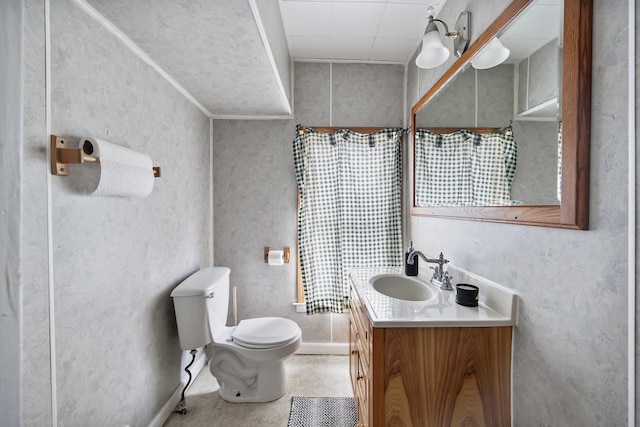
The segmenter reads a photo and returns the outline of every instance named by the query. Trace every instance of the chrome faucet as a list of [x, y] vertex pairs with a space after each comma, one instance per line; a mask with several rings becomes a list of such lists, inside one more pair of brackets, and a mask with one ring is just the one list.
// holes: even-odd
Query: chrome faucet
[[439, 264], [434, 267], [429, 267], [434, 270], [434, 272], [430, 280], [430, 282], [444, 290], [451, 290], [453, 289], [450, 281], [451, 277], [448, 272], [444, 270], [444, 265], [450, 261], [445, 259], [442, 252], [440, 254], [438, 258], [434, 259], [427, 258], [423, 253], [417, 250], [413, 250], [407, 257], [407, 264], [413, 265], [416, 256], [420, 256], [425, 262]]

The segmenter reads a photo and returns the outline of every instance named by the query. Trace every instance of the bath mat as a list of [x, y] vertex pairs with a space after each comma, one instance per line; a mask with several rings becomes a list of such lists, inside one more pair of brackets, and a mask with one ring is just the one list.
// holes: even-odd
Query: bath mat
[[291, 406], [288, 427], [356, 427], [357, 423], [357, 417], [354, 399], [350, 397], [303, 397], [295, 396], [291, 398]]

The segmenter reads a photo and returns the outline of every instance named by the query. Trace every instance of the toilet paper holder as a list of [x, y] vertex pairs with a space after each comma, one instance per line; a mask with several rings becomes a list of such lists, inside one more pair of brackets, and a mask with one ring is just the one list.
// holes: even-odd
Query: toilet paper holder
[[[68, 174], [67, 164], [76, 164], [88, 162], [95, 163], [99, 163], [101, 158], [84, 153], [83, 148], [68, 148], [67, 139], [56, 135], [51, 135], [50, 147], [51, 171], [52, 175], [61, 176], [67, 176]], [[155, 178], [159, 178], [161, 175], [161, 167], [153, 167], [153, 173]]]
[[[290, 261], [290, 247], [284, 247], [283, 250], [283, 259], [284, 263], [289, 263]], [[269, 247], [264, 247], [264, 263], [268, 263], [268, 257], [270, 249]]]

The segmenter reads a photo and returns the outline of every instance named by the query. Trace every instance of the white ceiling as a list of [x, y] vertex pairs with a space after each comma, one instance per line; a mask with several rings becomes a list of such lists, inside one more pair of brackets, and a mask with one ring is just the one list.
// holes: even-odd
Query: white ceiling
[[558, 37], [561, 33], [562, 25], [563, 0], [539, 0], [533, 4], [506, 29], [503, 34], [499, 37], [504, 46], [511, 50], [508, 62], [515, 63], [520, 61], [535, 52], [550, 41]]
[[[427, 24], [426, 11], [428, 6], [433, 5], [437, 15], [447, 0], [278, 0], [290, 54], [294, 60], [336, 60], [406, 64], [419, 46]], [[562, 0], [537, 0], [499, 37], [503, 44], [512, 51], [508, 62], [519, 62], [559, 35], [562, 24]], [[471, 34], [476, 39], [477, 34]]]
[[325, 60], [377, 62], [404, 64], [411, 58], [420, 42], [427, 24], [426, 11], [430, 3], [438, 11], [446, 0], [279, 0], [282, 19], [291, 57], [295, 60]]

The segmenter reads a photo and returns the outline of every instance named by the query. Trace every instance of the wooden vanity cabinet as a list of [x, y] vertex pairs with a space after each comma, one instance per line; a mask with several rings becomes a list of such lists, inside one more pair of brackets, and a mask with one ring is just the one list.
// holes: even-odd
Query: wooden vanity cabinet
[[358, 415], [358, 427], [398, 426], [433, 427], [468, 425], [495, 427], [511, 425], [510, 388], [512, 327], [422, 327], [376, 328], [372, 327], [361, 300], [352, 285], [350, 295], [351, 299], [350, 320], [350, 373]]

